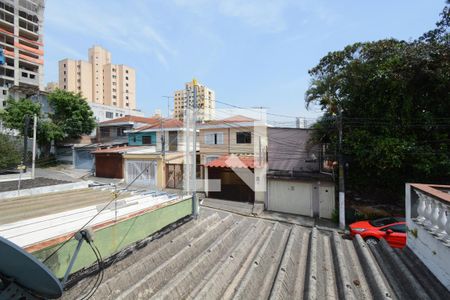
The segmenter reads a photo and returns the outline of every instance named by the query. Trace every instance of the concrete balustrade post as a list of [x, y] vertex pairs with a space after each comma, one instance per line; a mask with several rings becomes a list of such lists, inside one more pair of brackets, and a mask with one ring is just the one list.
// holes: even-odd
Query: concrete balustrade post
[[425, 220], [425, 216], [424, 216], [426, 209], [426, 204], [425, 195], [424, 195], [420, 192], [416, 190], [415, 191], [418, 196], [418, 202], [419, 202], [417, 206], [417, 217], [415, 218], [415, 222], [418, 224], [422, 224]]
[[439, 203], [440, 209], [440, 211], [438, 221], [438, 228], [439, 228], [435, 233], [435, 234], [439, 239], [443, 238], [446, 234], [445, 230], [445, 226], [447, 222], [448, 207], [442, 203]]
[[438, 231], [439, 228], [438, 223], [440, 212], [440, 203], [438, 200], [434, 199], [432, 201], [432, 209], [431, 222], [431, 226], [427, 229], [433, 234]]
[[426, 209], [424, 215], [425, 219], [423, 223], [424, 227], [427, 228], [431, 228], [432, 224], [431, 222], [431, 218], [433, 211], [432, 199], [430, 197], [426, 196], [425, 195], [426, 203]]

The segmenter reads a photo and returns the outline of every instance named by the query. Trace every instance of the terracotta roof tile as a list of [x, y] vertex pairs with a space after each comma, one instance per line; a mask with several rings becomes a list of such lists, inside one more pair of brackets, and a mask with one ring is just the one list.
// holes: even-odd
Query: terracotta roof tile
[[160, 118], [158, 117], [144, 117], [127, 115], [126, 116], [110, 120], [99, 123], [102, 125], [106, 124], [110, 124], [126, 122], [130, 122], [143, 123], [152, 124], [158, 122]]

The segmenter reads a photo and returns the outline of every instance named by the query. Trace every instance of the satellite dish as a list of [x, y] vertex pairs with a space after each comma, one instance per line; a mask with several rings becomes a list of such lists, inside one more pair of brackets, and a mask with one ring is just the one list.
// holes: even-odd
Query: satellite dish
[[25, 251], [20, 247], [4, 238], [0, 236], [0, 299], [38, 299], [42, 298], [55, 299], [62, 296], [63, 290], [61, 283], [47, 267], [33, 256]]

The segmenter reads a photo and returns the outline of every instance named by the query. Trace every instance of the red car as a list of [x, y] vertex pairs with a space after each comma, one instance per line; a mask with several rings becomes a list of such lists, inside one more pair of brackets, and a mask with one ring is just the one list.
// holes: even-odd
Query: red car
[[407, 231], [405, 220], [404, 218], [392, 217], [387, 217], [374, 220], [356, 222], [349, 225], [350, 229], [350, 233], [353, 238], [356, 234], [360, 234], [367, 244], [376, 244], [379, 240], [384, 238], [392, 248], [403, 248], [406, 244], [406, 229]]

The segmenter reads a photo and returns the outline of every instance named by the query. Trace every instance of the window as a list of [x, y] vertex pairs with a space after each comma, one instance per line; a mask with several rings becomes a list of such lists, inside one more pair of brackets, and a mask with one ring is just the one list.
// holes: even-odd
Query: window
[[106, 118], [113, 118], [114, 116], [113, 112], [106, 112]]
[[147, 145], [151, 145], [152, 143], [152, 137], [150, 136], [143, 136], [142, 139], [142, 144]]
[[219, 144], [223, 144], [223, 140], [224, 134], [222, 133], [207, 133], [205, 136], [205, 144], [214, 145]]
[[381, 229], [384, 231], [389, 230], [387, 229], [391, 229], [393, 232], [404, 233], [406, 232], [406, 225], [404, 224], [396, 224], [398, 225], [394, 225]]
[[107, 127], [100, 127], [100, 133], [101, 137], [109, 137], [110, 135], [110, 129]]
[[116, 99], [117, 98], [116, 95], [113, 95], [113, 99]]
[[206, 156], [205, 159], [205, 164], [211, 163], [210, 162], [215, 160], [219, 158], [219, 156]]
[[127, 108], [129, 105], [129, 103], [126, 103]]
[[[113, 102], [113, 105], [117, 105], [117, 102]], [[116, 115], [117, 115], [117, 114], [116, 113]]]
[[127, 73], [125, 74], [128, 74], [128, 70], [124, 71]]
[[239, 144], [250, 144], [251, 142], [251, 132], [237, 132], [236, 135], [236, 143]]
[[126, 87], [128, 87], [128, 83], [126, 83]]
[[22, 72], [22, 76], [24, 77], [28, 77], [28, 74], [26, 72]]
[[130, 99], [128, 98], [130, 97], [126, 96], [126, 100]]
[[126, 93], [129, 93], [128, 89], [127, 91], [126, 89]]
[[66, 71], [64, 71], [63, 74], [66, 75]]
[[3, 90], [2, 92], [4, 96], [5, 95], [7, 94], [7, 90]]
[[128, 80], [128, 76], [124, 77], [127, 79], [125, 80]]
[[[117, 136], [125, 136], [126, 134], [124, 132], [125, 128], [117, 128]], [[116, 116], [118, 116], [118, 113], [116, 113]]]

